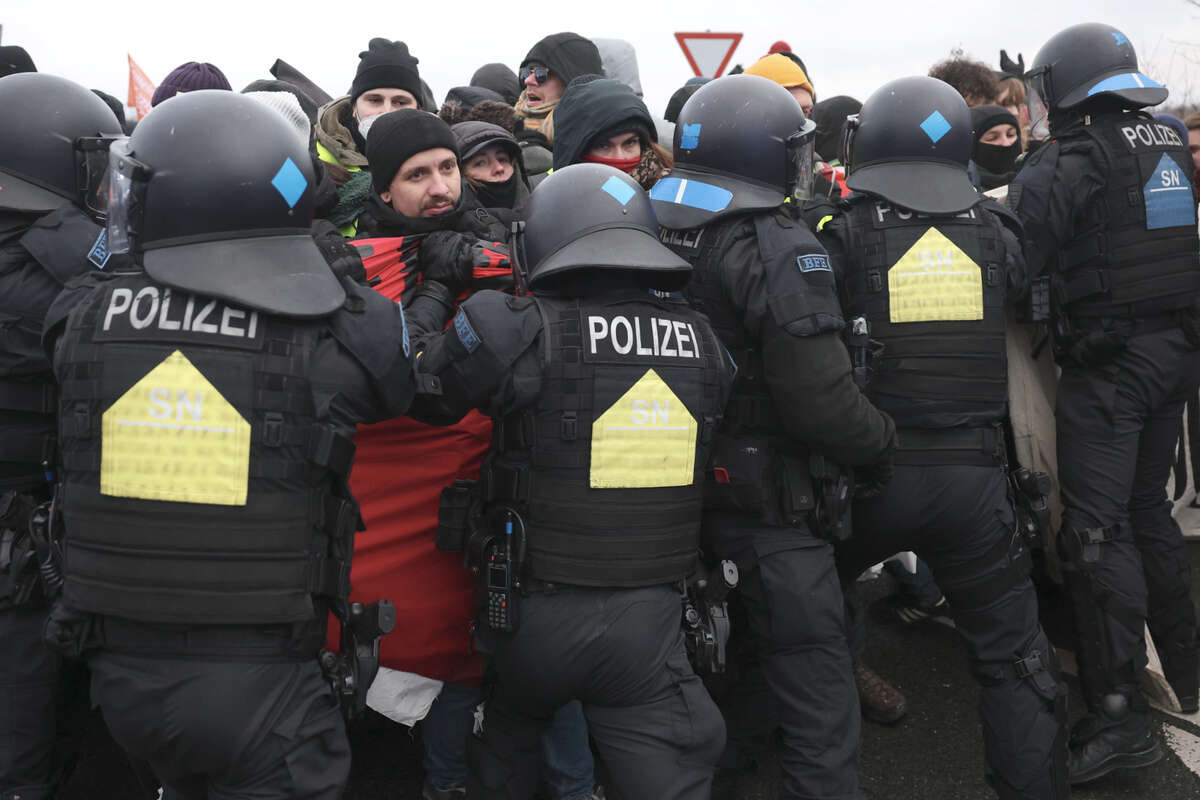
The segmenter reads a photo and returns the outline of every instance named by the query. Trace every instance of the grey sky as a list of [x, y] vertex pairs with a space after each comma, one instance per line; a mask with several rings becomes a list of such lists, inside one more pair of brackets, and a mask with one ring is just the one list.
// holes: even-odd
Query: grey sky
[[131, 0], [103, 4], [36, 0], [2, 0], [3, 43], [24, 45], [42, 71], [56, 73], [125, 99], [127, 51], [157, 84], [176, 65], [188, 60], [211, 61], [223, 70], [236, 90], [262, 76], [276, 57], [286, 59], [335, 96], [347, 89], [367, 40], [375, 35], [406, 41], [439, 100], [451, 86], [465, 84], [479, 64], [500, 60], [515, 69], [531, 44], [543, 35], [569, 29], [587, 36], [627, 39], [637, 48], [642, 84], [650, 110], [660, 112], [672, 92], [692, 74], [672, 34], [680, 30], [741, 31], [745, 36], [731, 63], [753, 63], [776, 39], [786, 39], [808, 64], [819, 98], [848, 93], [863, 99], [877, 86], [894, 77], [922, 73], [956, 47], [994, 66], [1001, 48], [1030, 60], [1047, 37], [1076, 22], [1102, 21], [1122, 29], [1135, 44], [1145, 72], [1172, 88], [1171, 105], [1186, 99], [1200, 105], [1200, 8], [1183, 0], [1042, 0], [1038, 2], [838, 0], [709, 0], [640, 2], [620, 4], [572, 3], [567, 0], [486, 0], [309, 3], [212, 0], [191, 3]]

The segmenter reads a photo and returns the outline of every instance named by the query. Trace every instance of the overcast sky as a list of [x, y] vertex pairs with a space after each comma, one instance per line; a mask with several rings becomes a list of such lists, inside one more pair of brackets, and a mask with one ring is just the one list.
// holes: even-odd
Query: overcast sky
[[465, 84], [479, 65], [497, 60], [516, 68], [531, 45], [546, 34], [568, 29], [590, 37], [625, 38], [636, 47], [646, 103], [660, 113], [670, 94], [692, 74], [672, 34], [677, 31], [741, 32], [745, 35], [731, 63], [752, 64], [777, 38], [787, 41], [808, 65], [819, 98], [848, 93], [861, 99], [890, 78], [922, 73], [955, 48], [995, 66], [1000, 48], [1024, 54], [1027, 65], [1046, 38], [1068, 25], [1091, 20], [1121, 28], [1135, 45], [1144, 71], [1173, 90], [1169, 105], [1186, 100], [1200, 106], [1200, 8], [1186, 0], [1034, 0], [1024, 2], [839, 0], [705, 0], [578, 4], [566, 0], [385, 2], [297, 2], [126, 0], [102, 3], [67, 0], [0, 0], [2, 43], [24, 45], [41, 71], [55, 73], [126, 99], [128, 51], [156, 84], [182, 61], [211, 61], [224, 71], [236, 91], [266, 73], [276, 57], [285, 59], [335, 96], [346, 91], [367, 41], [376, 35], [406, 41], [439, 101], [452, 86]]

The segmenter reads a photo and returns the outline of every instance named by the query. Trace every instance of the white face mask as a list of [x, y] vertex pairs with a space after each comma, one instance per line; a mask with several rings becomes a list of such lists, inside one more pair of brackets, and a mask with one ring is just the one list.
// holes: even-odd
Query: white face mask
[[358, 121], [358, 130], [364, 142], [367, 139], [368, 133], [371, 127], [378, 118], [383, 115], [379, 114]]

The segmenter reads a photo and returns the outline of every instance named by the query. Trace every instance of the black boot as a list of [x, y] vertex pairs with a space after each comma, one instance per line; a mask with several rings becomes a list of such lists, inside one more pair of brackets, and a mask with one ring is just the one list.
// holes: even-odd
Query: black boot
[[1194, 645], [1188, 647], [1178, 648], [1178, 652], [1160, 652], [1164, 675], [1175, 693], [1180, 704], [1182, 713], [1192, 714], [1200, 710], [1200, 658]]
[[1123, 691], [1104, 695], [1097, 710], [1078, 722], [1071, 735], [1069, 762], [1070, 784], [1090, 782], [1117, 769], [1145, 767], [1155, 763], [1163, 757], [1158, 737], [1152, 729], [1149, 711], [1144, 702], [1132, 687], [1122, 687]]

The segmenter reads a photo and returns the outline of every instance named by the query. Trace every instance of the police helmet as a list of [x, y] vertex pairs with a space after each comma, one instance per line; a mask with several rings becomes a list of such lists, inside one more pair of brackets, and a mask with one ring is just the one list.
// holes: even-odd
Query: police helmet
[[582, 163], [555, 170], [532, 193], [528, 208], [528, 218], [517, 238], [517, 254], [531, 288], [537, 289], [549, 279], [575, 270], [611, 270], [645, 273], [649, 287], [667, 290], [679, 289], [690, 277], [691, 265], [677, 256], [659, 241], [659, 226], [649, 199], [639, 185], [625, 173], [610, 166], [593, 163]]
[[123, 135], [121, 125], [107, 105], [90, 90], [61, 77], [34, 72], [13, 74], [0, 78], [0, 209], [20, 212], [45, 213], [71, 202], [98, 219], [103, 217], [106, 196], [103, 183], [107, 168], [107, 148], [114, 139]]
[[315, 189], [311, 158], [304, 143], [281, 116], [250, 97], [226, 91], [209, 90], [182, 93], [158, 105], [126, 140], [115, 143], [110, 151], [108, 241], [110, 252], [136, 252], [149, 277], [167, 286], [216, 297], [271, 313], [296, 317], [324, 317], [344, 303], [345, 293], [310, 236]]
[[969, 109], [961, 95], [947, 83], [932, 77], [914, 76], [891, 81], [871, 94], [858, 115], [848, 118], [846, 138], [847, 185], [852, 189], [882, 197], [902, 207], [923, 213], [942, 214], [961, 212], [977, 204], [981, 198], [968, 177], [967, 166], [973, 150], [974, 136]]
[[1038, 52], [1025, 76], [1031, 125], [1035, 138], [1048, 137], [1048, 119], [1051, 112], [1080, 108], [1095, 98], [1114, 98], [1119, 105], [1132, 109], [1160, 104], [1167, 99], [1168, 89], [1139, 71], [1136, 53], [1128, 38], [1116, 28], [1099, 23], [1083, 23], [1064, 29], [1047, 41]]
[[758, 75], [726, 76], [702, 85], [685, 103], [676, 122], [673, 147], [675, 165], [670, 175], [653, 186], [650, 195], [661, 225], [674, 230], [699, 227], [718, 217], [736, 211], [776, 209], [790, 197], [805, 199], [811, 196], [816, 123], [806, 119], [798, 103], [784, 87]]

